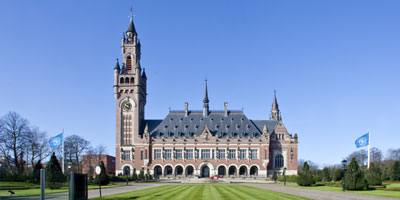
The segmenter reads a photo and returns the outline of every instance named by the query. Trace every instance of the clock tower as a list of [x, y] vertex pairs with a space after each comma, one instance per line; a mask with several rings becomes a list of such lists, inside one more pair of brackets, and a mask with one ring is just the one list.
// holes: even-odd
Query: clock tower
[[116, 101], [116, 149], [117, 155], [116, 157], [117, 163], [132, 162], [134, 161], [135, 144], [140, 142], [142, 137], [145, 124], [144, 123], [144, 110], [146, 102], [146, 86], [147, 80], [146, 75], [140, 64], [141, 52], [141, 44], [137, 37], [137, 34], [132, 17], [127, 30], [123, 35], [121, 39], [122, 60], [121, 67], [118, 58], [114, 70], [114, 94]]

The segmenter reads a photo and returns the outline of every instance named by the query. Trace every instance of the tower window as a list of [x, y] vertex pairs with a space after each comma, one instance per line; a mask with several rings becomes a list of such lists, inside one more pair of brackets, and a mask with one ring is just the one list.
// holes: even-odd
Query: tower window
[[124, 78], [122, 76], [120, 79], [120, 83], [123, 84], [124, 82]]
[[129, 83], [129, 77], [126, 77], [125, 79], [125, 83]]
[[135, 78], [131, 77], [130, 82], [132, 84], [134, 84], [134, 79]]
[[131, 70], [132, 68], [132, 61], [131, 56], [128, 56], [127, 59], [127, 70]]

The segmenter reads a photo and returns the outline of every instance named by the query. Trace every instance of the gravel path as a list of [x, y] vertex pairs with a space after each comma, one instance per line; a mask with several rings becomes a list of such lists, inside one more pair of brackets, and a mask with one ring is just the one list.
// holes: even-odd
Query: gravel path
[[300, 196], [312, 199], [325, 200], [339, 200], [337, 199], [344, 200], [380, 200], [378, 199], [387, 200], [400, 200], [395, 198], [383, 197], [367, 195], [356, 194], [350, 193], [340, 192], [324, 191], [311, 189], [307, 189], [291, 187], [284, 186], [276, 184], [240, 184], [258, 188], [284, 193]]

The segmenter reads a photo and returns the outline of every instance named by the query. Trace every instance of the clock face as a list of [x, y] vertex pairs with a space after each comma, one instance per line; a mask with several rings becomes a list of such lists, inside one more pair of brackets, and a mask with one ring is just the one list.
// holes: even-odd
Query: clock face
[[131, 109], [132, 105], [130, 103], [126, 103], [124, 106], [124, 109], [128, 111]]

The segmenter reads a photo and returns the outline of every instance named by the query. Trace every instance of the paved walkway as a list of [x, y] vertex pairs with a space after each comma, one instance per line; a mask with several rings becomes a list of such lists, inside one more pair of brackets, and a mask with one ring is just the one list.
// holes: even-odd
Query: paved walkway
[[284, 193], [300, 196], [312, 199], [325, 200], [339, 200], [337, 199], [344, 200], [381, 200], [379, 199], [386, 200], [398, 200], [400, 199], [392, 198], [375, 196], [350, 193], [340, 192], [325, 191], [310, 189], [306, 189], [293, 187], [289, 187], [281, 185], [275, 184], [240, 184], [258, 188]]
[[[166, 184], [135, 184], [133, 185], [126, 186], [107, 188], [102, 188], [102, 196], [106, 196], [116, 194], [122, 193], [139, 190], [156, 187], [161, 186]], [[68, 200], [68, 193], [63, 192], [65, 193], [60, 193], [46, 194], [46, 200]], [[40, 195], [36, 195], [32, 196], [12, 196], [14, 197], [6, 196], [0, 196], [0, 199], [5, 199], [32, 200], [40, 200]], [[91, 189], [89, 190], [88, 191], [88, 198], [90, 199], [94, 198], [99, 197], [99, 189]]]

